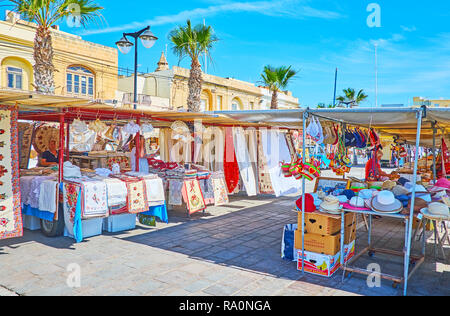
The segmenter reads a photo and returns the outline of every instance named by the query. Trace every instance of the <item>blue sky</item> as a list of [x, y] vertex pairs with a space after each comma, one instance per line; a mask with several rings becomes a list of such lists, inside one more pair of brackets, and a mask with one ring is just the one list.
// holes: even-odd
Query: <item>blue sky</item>
[[[208, 73], [258, 83], [264, 65], [291, 65], [301, 72], [288, 87], [303, 105], [314, 106], [321, 102], [331, 103], [333, 99], [334, 71], [338, 68], [338, 95], [345, 88], [363, 89], [370, 95], [364, 106], [375, 106], [375, 63], [374, 44], [378, 43], [379, 83], [378, 104], [400, 104], [411, 105], [413, 96], [450, 99], [450, 1], [386, 0], [344, 0], [338, 1], [322, 0], [234, 1], [208, 0], [186, 1], [154, 1], [134, 0], [129, 2], [96, 0], [105, 8], [103, 12], [106, 22], [100, 28], [94, 24], [86, 30], [79, 29], [75, 30], [62, 25], [63, 29], [83, 36], [87, 40], [111, 46], [120, 38], [123, 32], [135, 31], [149, 24], [159, 40], [152, 49], [144, 49], [141, 45], [139, 62], [141, 71], [154, 70], [161, 53], [169, 44], [167, 57], [170, 65], [178, 65], [178, 59], [171, 52], [168, 34], [176, 25], [183, 24], [188, 17], [195, 23], [203, 23], [203, 19], [213, 27], [220, 41], [212, 52], [214, 64], [208, 66]], [[367, 20], [369, 14], [367, 8], [370, 3], [376, 3], [380, 6], [381, 27], [368, 27]], [[121, 67], [133, 67], [133, 53], [125, 56], [120, 54], [119, 63]], [[187, 59], [179, 65], [188, 68], [190, 64]]]

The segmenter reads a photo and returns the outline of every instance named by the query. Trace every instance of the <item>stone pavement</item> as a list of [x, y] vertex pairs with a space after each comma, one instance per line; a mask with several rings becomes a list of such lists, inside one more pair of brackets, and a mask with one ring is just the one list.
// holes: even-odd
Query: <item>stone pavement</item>
[[[69, 237], [47, 238], [39, 232], [26, 232], [23, 238], [0, 241], [0, 295], [170, 295], [221, 296], [226, 295], [258, 296], [347, 295], [402, 295], [402, 285], [395, 290], [390, 282], [382, 281], [380, 288], [368, 288], [364, 276], [354, 275], [342, 283], [342, 272], [338, 271], [332, 278], [326, 278], [298, 272], [295, 263], [282, 260], [280, 254], [282, 231], [285, 224], [296, 223], [297, 215], [292, 209], [295, 198], [287, 197], [276, 199], [272, 197], [232, 197], [229, 205], [222, 207], [211, 207], [206, 214], [195, 214], [189, 219], [181, 212], [169, 211], [170, 224], [157, 223], [157, 228], [138, 226], [136, 230], [114, 234], [106, 234], [90, 238], [77, 245]], [[409, 295], [450, 295], [450, 264], [440, 259], [435, 263], [433, 246], [428, 244], [426, 261], [409, 281]], [[380, 219], [374, 221], [373, 239], [377, 246], [400, 250], [403, 246], [404, 230], [400, 220]], [[358, 266], [365, 267], [372, 262], [380, 263], [383, 272], [402, 274], [402, 260], [377, 254], [373, 259], [366, 255], [356, 262]], [[75, 263], [81, 268], [81, 288], [71, 288], [66, 284], [72, 272], [67, 270], [68, 266]], [[358, 230], [357, 249], [366, 246], [368, 234], [362, 227]], [[418, 252], [420, 244], [415, 242], [414, 252]], [[450, 259], [450, 248], [446, 246], [446, 254]]]

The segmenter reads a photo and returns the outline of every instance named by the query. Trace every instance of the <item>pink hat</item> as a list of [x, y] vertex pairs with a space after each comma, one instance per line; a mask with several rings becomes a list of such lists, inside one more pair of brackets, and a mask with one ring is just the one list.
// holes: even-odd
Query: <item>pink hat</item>
[[360, 197], [354, 197], [347, 203], [342, 203], [343, 208], [349, 210], [354, 210], [361, 211], [370, 210], [365, 205], [365, 200]]
[[431, 192], [438, 192], [443, 191], [445, 190], [450, 191], [450, 180], [449, 180], [445, 178], [440, 178], [433, 187], [428, 190]]

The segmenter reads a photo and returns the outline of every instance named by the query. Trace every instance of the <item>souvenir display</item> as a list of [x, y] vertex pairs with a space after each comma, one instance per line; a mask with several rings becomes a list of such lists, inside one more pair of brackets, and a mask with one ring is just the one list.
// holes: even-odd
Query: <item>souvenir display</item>
[[0, 127], [4, 132], [0, 136], [0, 141], [5, 145], [0, 148], [0, 153], [2, 157], [0, 164], [2, 171], [0, 178], [1, 183], [0, 188], [0, 240], [10, 238], [22, 236], [23, 232], [20, 199], [19, 164], [18, 123], [17, 125], [18, 112], [16, 108], [0, 107]]
[[51, 140], [55, 140], [58, 144], [59, 142], [59, 129], [50, 125], [48, 125], [44, 124], [37, 127], [34, 134], [32, 143], [34, 148], [39, 155], [43, 153], [48, 150], [49, 142]]
[[34, 124], [24, 123], [18, 123], [18, 136], [19, 138], [18, 143], [20, 144], [19, 149], [19, 169], [28, 169], [29, 160], [31, 151], [32, 139], [34, 131]]

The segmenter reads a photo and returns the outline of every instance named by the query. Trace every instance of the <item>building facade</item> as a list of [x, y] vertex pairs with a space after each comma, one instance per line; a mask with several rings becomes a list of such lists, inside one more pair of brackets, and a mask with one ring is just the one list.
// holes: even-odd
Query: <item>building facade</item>
[[[231, 78], [223, 78], [207, 74], [203, 74], [203, 79], [201, 99], [201, 111], [251, 110], [270, 109], [271, 99], [271, 93], [267, 88], [256, 86], [254, 84]], [[140, 106], [150, 106], [155, 109], [160, 108], [165, 108], [174, 110], [187, 108], [188, 88], [188, 82], [190, 73], [189, 69], [174, 66], [171, 69], [163, 53], [154, 73], [140, 74], [138, 77], [138, 93]], [[133, 93], [133, 76], [119, 76], [119, 88], [117, 99], [122, 102], [125, 106], [130, 106]], [[280, 109], [290, 109], [299, 107], [299, 103], [298, 99], [293, 97], [291, 92], [280, 92], [278, 95]]]
[[420, 106], [425, 105], [431, 107], [450, 107], [450, 100], [441, 99], [437, 100], [426, 99], [422, 97], [415, 97], [414, 96], [413, 101], [414, 106]]
[[[52, 30], [52, 40], [54, 51], [54, 65], [56, 70], [54, 74], [55, 88], [55, 94], [87, 98], [106, 102], [115, 98], [117, 90], [118, 80], [117, 76], [118, 66], [118, 54], [117, 49], [85, 41], [81, 37], [60, 31], [57, 27]], [[20, 17], [15, 14], [7, 12], [5, 20], [0, 21], [0, 88], [29, 91], [34, 91], [33, 70], [33, 46], [36, 28], [35, 24], [20, 20]]]

